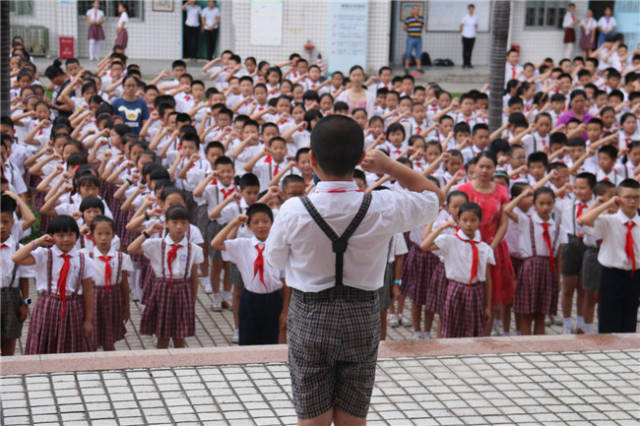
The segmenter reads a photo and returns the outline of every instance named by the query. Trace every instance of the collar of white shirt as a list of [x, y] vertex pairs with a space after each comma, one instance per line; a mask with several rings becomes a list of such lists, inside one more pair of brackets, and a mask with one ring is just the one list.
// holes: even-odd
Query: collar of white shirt
[[[462, 229], [461, 229], [455, 234], [461, 239], [467, 241], [471, 239], [466, 235]], [[481, 242], [481, 237], [480, 233], [477, 229], [474, 236], [475, 237], [471, 240], [477, 243]]]
[[615, 214], [616, 219], [620, 221], [620, 223], [625, 224], [630, 221], [634, 222], [637, 224], [639, 218], [637, 212], [636, 214], [633, 218], [629, 218], [626, 214], [623, 213], [621, 209]]
[[547, 223], [552, 226], [553, 225], [555, 224], [554, 220], [550, 216], [549, 220], [544, 220], [540, 217], [538, 212], [536, 211], [534, 211], [531, 215], [532, 220], [536, 223], [540, 224], [543, 223]]
[[251, 243], [253, 247], [260, 246], [261, 248], [264, 247], [265, 243], [265, 241], [261, 241], [254, 236], [252, 237], [251, 238]]
[[187, 243], [188, 244], [186, 236], [186, 232], [185, 235], [181, 241], [177, 243], [175, 242], [174, 241], [169, 234], [166, 235], [164, 239], [164, 240], [166, 244], [169, 248], [174, 244], [178, 244], [182, 246], [182, 248], [186, 247]]
[[116, 258], [117, 256], [117, 252], [114, 248], [110, 248], [107, 254], [103, 254], [95, 245], [92, 251], [94, 260], [95, 258], [97, 261], [100, 257], [105, 256], [110, 256], [112, 260]]
[[65, 253], [61, 250], [55, 245], [51, 246], [53, 257], [60, 257], [62, 254], [67, 254], [71, 256], [71, 257], [75, 257], [78, 253], [78, 251], [75, 246], [69, 251], [70, 252]]
[[324, 193], [341, 192], [360, 191], [357, 185], [354, 181], [350, 180], [348, 181], [319, 181], [316, 187], [315, 193]]

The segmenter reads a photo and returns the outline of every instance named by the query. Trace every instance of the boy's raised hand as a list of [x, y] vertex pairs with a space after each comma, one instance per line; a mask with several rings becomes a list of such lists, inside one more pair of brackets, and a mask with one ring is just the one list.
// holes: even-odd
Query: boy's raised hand
[[361, 164], [363, 169], [368, 172], [379, 174], [385, 174], [390, 167], [394, 161], [388, 156], [378, 150], [368, 150]]

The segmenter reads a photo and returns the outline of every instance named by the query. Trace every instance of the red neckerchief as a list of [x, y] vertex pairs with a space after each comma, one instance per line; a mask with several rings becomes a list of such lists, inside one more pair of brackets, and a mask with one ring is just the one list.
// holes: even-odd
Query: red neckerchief
[[[176, 258], [178, 249], [182, 247], [180, 244], [172, 244], [171, 248], [167, 254], [167, 263], [169, 271], [170, 276], [169, 281], [169, 287], [171, 282], [173, 275], [173, 269], [172, 264], [173, 262]], [[185, 265], [185, 268], [189, 266]]]
[[476, 278], [478, 273], [479, 263], [479, 251], [477, 245], [479, 243], [474, 240], [468, 239], [464, 239], [456, 232], [456, 237], [460, 240], [471, 245], [472, 251], [472, 261], [470, 275], [469, 286], [473, 283], [474, 278]]
[[632, 270], [631, 275], [635, 273], [636, 266], [634, 248], [634, 240], [632, 232], [633, 227], [636, 225], [634, 221], [629, 221], [624, 224], [627, 229], [625, 243], [625, 248], [624, 248], [627, 259], [632, 266]]
[[100, 256], [97, 258], [105, 263], [104, 279], [106, 292], [107, 291], [108, 293], [111, 289], [111, 285], [112, 269], [110, 264], [111, 256]]
[[549, 223], [545, 222], [540, 223], [543, 228], [543, 239], [549, 251], [549, 260], [551, 268], [552, 274], [556, 271], [554, 259], [554, 254], [549, 231]]
[[266, 284], [264, 280], [264, 262], [263, 251], [266, 249], [264, 245], [261, 249], [258, 244], [256, 244], [255, 247], [258, 253], [256, 258], [254, 262], [254, 278], [259, 272], [259, 278], [266, 290], [267, 288]]
[[64, 262], [59, 275], [57, 283], [57, 290], [59, 295], [62, 302], [62, 311], [59, 318], [61, 320], [64, 315], [66, 311], [66, 282], [70, 268], [70, 261], [71, 255], [64, 253], [59, 256], [64, 259]]

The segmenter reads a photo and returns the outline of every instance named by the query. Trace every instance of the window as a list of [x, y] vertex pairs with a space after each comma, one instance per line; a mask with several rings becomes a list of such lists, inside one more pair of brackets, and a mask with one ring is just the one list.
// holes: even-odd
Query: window
[[564, 1], [553, 1], [538, 0], [534, 1], [526, 1], [525, 27], [530, 27], [544, 29], [562, 29], [562, 22], [567, 8], [568, 2]]
[[[144, 19], [144, 0], [102, 0], [100, 3], [100, 7], [104, 12], [106, 17], [118, 17], [119, 15], [117, 6], [119, 2], [126, 5], [129, 18], [134, 18], [142, 20]], [[92, 8], [93, 0], [78, 0], [78, 16], [85, 16], [87, 11]]]
[[14, 13], [18, 15], [33, 15], [33, 0], [9, 0], [10, 13]]

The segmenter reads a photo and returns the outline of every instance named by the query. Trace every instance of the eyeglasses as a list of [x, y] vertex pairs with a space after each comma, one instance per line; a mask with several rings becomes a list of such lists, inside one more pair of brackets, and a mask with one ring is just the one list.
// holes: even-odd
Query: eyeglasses
[[634, 196], [628, 195], [626, 196], [622, 196], [621, 198], [626, 201], [640, 201], [640, 195]]

